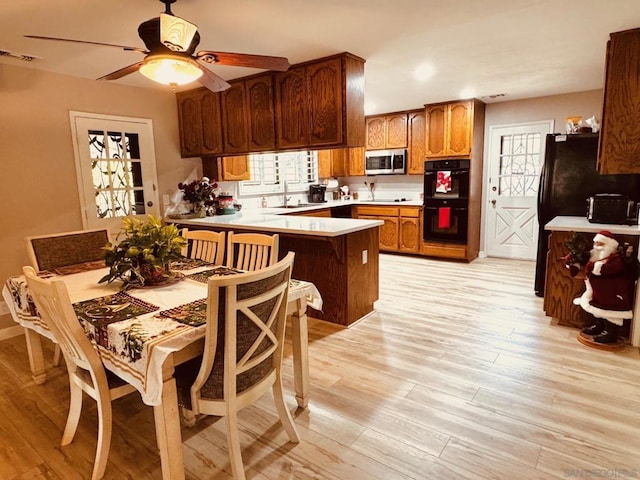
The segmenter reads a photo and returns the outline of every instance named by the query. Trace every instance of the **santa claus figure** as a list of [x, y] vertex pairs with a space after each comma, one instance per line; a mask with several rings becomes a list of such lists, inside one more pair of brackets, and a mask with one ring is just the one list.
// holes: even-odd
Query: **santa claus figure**
[[581, 334], [590, 336], [593, 342], [604, 344], [618, 343], [618, 327], [623, 326], [623, 319], [632, 319], [633, 287], [633, 280], [628, 268], [618, 250], [619, 244], [610, 232], [602, 231], [595, 235], [589, 261], [585, 267], [585, 291], [582, 296], [574, 299], [573, 303], [580, 306], [596, 318], [595, 323], [583, 329]]

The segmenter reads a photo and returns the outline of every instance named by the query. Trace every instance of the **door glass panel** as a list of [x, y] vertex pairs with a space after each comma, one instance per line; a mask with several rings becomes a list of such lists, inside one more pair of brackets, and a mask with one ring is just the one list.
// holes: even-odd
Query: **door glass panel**
[[541, 166], [541, 158], [542, 138], [540, 133], [524, 133], [520, 134], [506, 135], [501, 137], [498, 195], [513, 197], [537, 197], [538, 185], [538, 177]]
[[131, 159], [140, 159], [139, 137], [137, 133], [127, 133], [110, 131], [88, 130], [88, 136], [89, 153], [92, 163], [92, 176], [96, 207], [96, 214], [98, 218], [113, 218], [145, 213], [145, 202], [143, 188], [141, 161], [131, 161]]

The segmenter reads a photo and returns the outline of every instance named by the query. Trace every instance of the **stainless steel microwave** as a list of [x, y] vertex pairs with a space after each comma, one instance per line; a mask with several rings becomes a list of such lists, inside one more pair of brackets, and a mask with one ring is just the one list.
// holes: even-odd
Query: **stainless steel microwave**
[[367, 151], [365, 154], [365, 174], [368, 175], [395, 174], [406, 174], [406, 149], [395, 149], [393, 150], [377, 150]]

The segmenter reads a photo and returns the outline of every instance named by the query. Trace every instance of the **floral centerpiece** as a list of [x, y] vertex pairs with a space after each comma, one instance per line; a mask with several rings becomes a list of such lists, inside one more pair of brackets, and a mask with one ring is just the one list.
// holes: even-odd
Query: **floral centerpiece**
[[123, 290], [136, 286], [147, 286], [160, 285], [175, 278], [175, 274], [170, 271], [169, 266], [170, 262], [181, 258], [181, 252], [186, 242], [175, 225], [163, 225], [161, 220], [149, 214], [146, 222], [133, 218], [123, 218], [123, 228], [116, 238], [125, 237], [121, 242], [115, 245], [110, 242], [104, 247], [105, 253], [105, 263], [110, 268], [109, 273], [99, 280], [99, 283], [108, 282], [118, 279], [124, 281]]
[[202, 177], [202, 179], [193, 181], [189, 183], [179, 183], [178, 187], [183, 193], [183, 199], [191, 204], [191, 212], [198, 217], [204, 217], [208, 207], [214, 207], [216, 198], [215, 191], [218, 187], [217, 181], [210, 181], [210, 179], [206, 177]]

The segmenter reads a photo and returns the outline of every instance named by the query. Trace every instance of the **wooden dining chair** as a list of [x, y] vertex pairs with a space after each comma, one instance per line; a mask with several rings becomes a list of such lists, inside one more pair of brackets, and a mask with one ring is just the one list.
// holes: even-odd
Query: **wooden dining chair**
[[108, 231], [104, 229], [94, 229], [26, 237], [27, 251], [31, 265], [37, 270], [53, 270], [63, 267], [97, 261], [105, 258], [103, 248], [109, 241]]
[[33, 267], [27, 266], [22, 268], [31, 294], [41, 316], [55, 336], [62, 350], [69, 375], [70, 395], [70, 404], [68, 417], [61, 441], [62, 446], [70, 444], [75, 436], [81, 414], [83, 391], [96, 401], [98, 414], [98, 435], [96, 453], [91, 480], [101, 479], [105, 472], [110, 447], [112, 426], [112, 414], [111, 401], [135, 391], [134, 387], [105, 369], [96, 349], [86, 335], [74, 311], [65, 283], [60, 280], [47, 280], [38, 277]]
[[208, 230], [190, 230], [187, 228], [182, 228], [182, 236], [189, 242], [183, 251], [183, 256], [188, 258], [201, 260], [218, 265], [223, 265], [225, 250], [225, 232], [216, 232]]
[[271, 389], [279, 418], [291, 442], [299, 443], [299, 436], [284, 399], [281, 372], [289, 282], [295, 253], [289, 252], [285, 258], [274, 265], [261, 270], [234, 275], [211, 277], [208, 284], [207, 315], [204, 352], [201, 357], [176, 367], [175, 373], [180, 407], [190, 410], [194, 415], [211, 415], [227, 417], [227, 440], [233, 477], [237, 480], [245, 480], [245, 475], [239, 438], [238, 413], [241, 409], [255, 402]]
[[276, 263], [278, 259], [279, 239], [279, 234], [270, 235], [257, 233], [239, 233], [229, 232], [227, 239], [227, 255], [226, 266], [229, 267], [247, 271], [251, 271], [267, 267]]
[[[25, 237], [28, 257], [33, 268], [38, 271], [47, 270], [53, 271], [59, 268], [91, 262], [96, 262], [104, 258], [104, 252], [103, 248], [109, 241], [108, 231], [104, 229], [93, 229]], [[56, 345], [54, 352], [53, 365], [58, 367], [60, 359], [60, 348]]]

